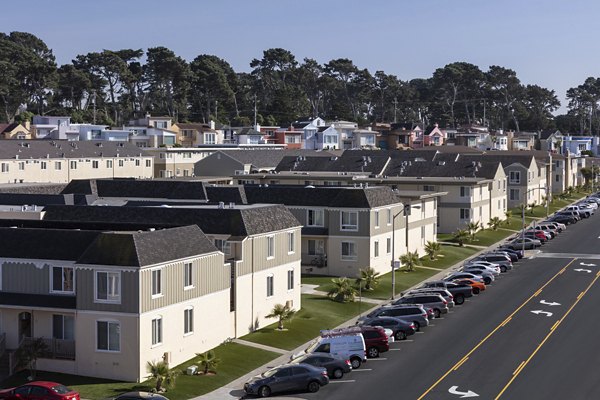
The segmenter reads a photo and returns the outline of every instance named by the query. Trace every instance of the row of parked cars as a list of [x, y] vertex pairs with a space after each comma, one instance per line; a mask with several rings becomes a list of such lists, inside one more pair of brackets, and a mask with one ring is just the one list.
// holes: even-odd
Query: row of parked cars
[[356, 326], [340, 329], [321, 331], [320, 337], [315, 340], [302, 352], [292, 355], [289, 363], [279, 366], [249, 380], [244, 387], [245, 393], [266, 397], [276, 392], [293, 391], [303, 391], [316, 392], [331, 379], [339, 379], [353, 370], [359, 368], [370, 358], [375, 358], [389, 350], [391, 342], [404, 340], [430, 325], [430, 321], [447, 313], [455, 306], [464, 304], [465, 300], [481, 293], [501, 275], [512, 270], [514, 264], [524, 257], [524, 250], [533, 249], [554, 238], [570, 224], [592, 215], [600, 203], [600, 193], [562, 210], [545, 221], [523, 231], [495, 249], [482, 253], [467, 261], [459, 268], [446, 275], [443, 279], [427, 281], [417, 288], [409, 290], [387, 305], [379, 307], [358, 319]]

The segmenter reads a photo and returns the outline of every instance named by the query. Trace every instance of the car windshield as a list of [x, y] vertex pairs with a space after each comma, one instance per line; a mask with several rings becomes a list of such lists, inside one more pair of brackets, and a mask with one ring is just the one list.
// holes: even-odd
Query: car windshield
[[307, 347], [305, 351], [306, 353], [310, 353], [314, 351], [314, 350], [319, 344], [318, 338], [317, 340], [315, 340]]
[[276, 368], [275, 368], [272, 369], [267, 371], [262, 374], [261, 376], [267, 378], [272, 376], [280, 370]]
[[69, 388], [63, 385], [57, 385], [52, 387], [51, 386], [51, 390], [58, 394], [65, 394], [73, 391]]

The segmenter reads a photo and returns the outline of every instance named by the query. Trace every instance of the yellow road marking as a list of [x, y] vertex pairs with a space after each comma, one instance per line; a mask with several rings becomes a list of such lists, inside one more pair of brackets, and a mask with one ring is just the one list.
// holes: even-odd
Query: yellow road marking
[[517, 374], [524, 365], [525, 363], [525, 361], [522, 361], [521, 363], [513, 373], [513, 375]]
[[468, 358], [470, 358], [465, 356], [462, 360], [457, 363], [453, 370], [455, 371], [459, 369], [461, 365], [465, 363], [468, 359]]

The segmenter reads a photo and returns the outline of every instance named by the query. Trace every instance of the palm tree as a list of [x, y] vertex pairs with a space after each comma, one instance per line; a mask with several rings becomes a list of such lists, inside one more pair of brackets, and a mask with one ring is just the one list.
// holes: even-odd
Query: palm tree
[[476, 232], [480, 229], [480, 225], [479, 221], [475, 222], [469, 222], [466, 226], [466, 230], [468, 231], [469, 235], [469, 239], [470, 241], [474, 241], [475, 240]]
[[363, 289], [370, 291], [374, 289], [379, 285], [380, 277], [380, 273], [375, 271], [372, 267], [367, 267], [360, 270], [360, 277], [355, 280], [356, 285], [360, 285], [364, 284]]
[[533, 214], [534, 212], [534, 210], [537, 205], [535, 202], [531, 202], [533, 203], [529, 203], [528, 206], [530, 209], [530, 213]]
[[488, 224], [493, 231], [496, 231], [501, 224], [502, 221], [501, 221], [499, 217], [492, 217], [488, 223]]
[[512, 218], [513, 214], [512, 210], [508, 210], [506, 211], [505, 212], [506, 219], [505, 221], [506, 225], [509, 225], [510, 223], [510, 219]]
[[210, 350], [204, 353], [195, 353], [198, 357], [198, 363], [202, 366], [204, 375], [208, 374], [208, 372], [215, 372], [216, 367], [217, 367], [221, 360], [217, 358], [213, 350]]
[[266, 315], [266, 318], [278, 318], [278, 329], [283, 331], [284, 327], [283, 322], [292, 319], [297, 310], [289, 308], [288, 305], [276, 304], [272, 309], [270, 314]]
[[468, 231], [463, 229], [457, 229], [453, 234], [453, 241], [454, 239], [458, 243], [460, 247], [464, 247], [464, 242], [468, 239], [470, 235]]
[[147, 362], [147, 370], [151, 378], [156, 380], [156, 384], [155, 388], [156, 392], [164, 391], [163, 382], [164, 382], [166, 387], [170, 387], [174, 386], [176, 377], [180, 373], [176, 370], [169, 369], [168, 364], [164, 361], [160, 361], [156, 362]]
[[424, 249], [430, 260], [435, 260], [441, 250], [441, 243], [437, 242], [428, 241], [425, 246]]
[[355, 287], [351, 284], [350, 280], [346, 277], [342, 277], [338, 278], [332, 278], [333, 287], [328, 291], [327, 296], [331, 298], [335, 301], [341, 302], [354, 301], [357, 291]]
[[417, 251], [413, 252], [409, 252], [401, 256], [400, 259], [401, 262], [404, 266], [407, 271], [413, 271], [415, 266], [419, 265], [419, 257]]
[[48, 348], [43, 338], [37, 338], [25, 342], [17, 349], [16, 354], [17, 361], [19, 366], [29, 369], [32, 380], [35, 380], [37, 371], [37, 359], [43, 356], [47, 352]]

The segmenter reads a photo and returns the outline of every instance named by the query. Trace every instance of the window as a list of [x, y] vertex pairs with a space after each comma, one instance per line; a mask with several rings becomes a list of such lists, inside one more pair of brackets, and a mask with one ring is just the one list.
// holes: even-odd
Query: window
[[73, 169], [77, 169], [77, 161], [70, 161], [70, 168]]
[[204, 142], [204, 144], [216, 144], [216, 134], [214, 133], [205, 133]]
[[18, 169], [21, 170], [25, 170], [25, 162], [19, 162], [18, 165]]
[[53, 338], [63, 340], [74, 340], [74, 316], [59, 315], [55, 314], [52, 319], [53, 323]]
[[160, 269], [156, 269], [151, 271], [152, 296], [161, 296], [162, 294], [162, 270]]
[[521, 175], [520, 171], [510, 171], [509, 176], [509, 184], [520, 184], [521, 182]]
[[92, 168], [94, 169], [98, 169], [99, 167], [99, 162], [97, 161], [92, 161]]
[[119, 160], [118, 163], [118, 167], [123, 167], [124, 165], [124, 160]]
[[192, 309], [191, 307], [184, 310], [184, 335], [188, 335], [192, 333], [193, 333], [194, 329], [193, 321], [193, 307]]
[[62, 168], [62, 163], [57, 161], [57, 162], [54, 163], [55, 170], [61, 170]]
[[43, 161], [40, 163], [40, 167], [42, 170], [46, 170], [47, 168], [47, 163]]
[[391, 253], [391, 245], [392, 243], [391, 238], [387, 238], [386, 241], [386, 253], [389, 254]]
[[105, 272], [97, 271], [96, 274], [96, 300], [103, 302], [120, 302], [120, 272]]
[[356, 244], [353, 242], [342, 242], [341, 244], [342, 248], [342, 252], [341, 256], [342, 260], [356, 260], [357, 256], [356, 249]]
[[2, 163], [1, 166], [1, 171], [4, 173], [9, 172], [9, 164], [7, 163]]
[[97, 321], [97, 350], [104, 351], [109, 351], [116, 352], [120, 351], [120, 322], [104, 321]]
[[310, 209], [308, 210], [307, 211], [307, 226], [320, 226], [320, 227], [324, 226], [324, 211], [322, 210], [314, 209]]
[[308, 242], [308, 255], [323, 255], [324, 253], [324, 241], [322, 240], [317, 240], [309, 239]]
[[135, 159], [135, 166], [138, 167], [140, 166], [140, 159]]
[[290, 253], [290, 254], [295, 252], [295, 233], [293, 232], [288, 232], [288, 253]]
[[560, 178], [558, 174], [557, 174], [555, 178], [555, 181], [558, 182], [560, 181]]
[[374, 215], [375, 223], [375, 228], [379, 228], [379, 215], [380, 215], [379, 211], [375, 211]]
[[294, 288], [294, 271], [295, 270], [291, 269], [287, 271], [287, 290], [293, 290]]
[[273, 258], [274, 256], [274, 236], [268, 236], [267, 239], [267, 258]]
[[393, 221], [392, 212], [392, 210], [391, 209], [387, 209], [387, 225], [391, 225]]
[[227, 241], [223, 239], [215, 239], [214, 241], [215, 247], [216, 247], [225, 254], [228, 255], [230, 254], [230, 243]]
[[157, 345], [162, 344], [162, 317], [158, 317], [153, 319], [152, 320], [152, 344], [153, 346]]
[[471, 189], [472, 188], [468, 187], [461, 186], [460, 189], [460, 197], [470, 197], [471, 195]]
[[74, 269], [70, 267], [52, 267], [52, 274], [51, 278], [52, 286], [52, 292], [74, 293]]
[[267, 297], [269, 297], [273, 296], [274, 290], [274, 277], [273, 275], [269, 275], [268, 277], [267, 275]]
[[374, 244], [374, 257], [379, 257], [379, 241], [375, 241]]
[[509, 194], [509, 199], [512, 200], [516, 200], [516, 201], [520, 200], [520, 189], [510, 189]]
[[341, 231], [354, 231], [358, 230], [358, 212], [354, 211], [341, 211]]
[[189, 263], [184, 263], [184, 287], [186, 288], [193, 287], [193, 266], [192, 262], [187, 262]]
[[471, 210], [469, 209], [460, 209], [460, 219], [463, 220], [470, 220], [471, 216]]
[[106, 168], [113, 168], [113, 161], [111, 160], [106, 160]]
[[146, 160], [146, 164], [145, 162], [146, 167], [151, 167], [151, 160], [147, 159], [149, 160]]
[[425, 226], [421, 226], [421, 239], [425, 239]]
[[423, 191], [427, 191], [431, 192], [435, 191], [435, 186], [431, 185], [424, 185], [423, 187]]

